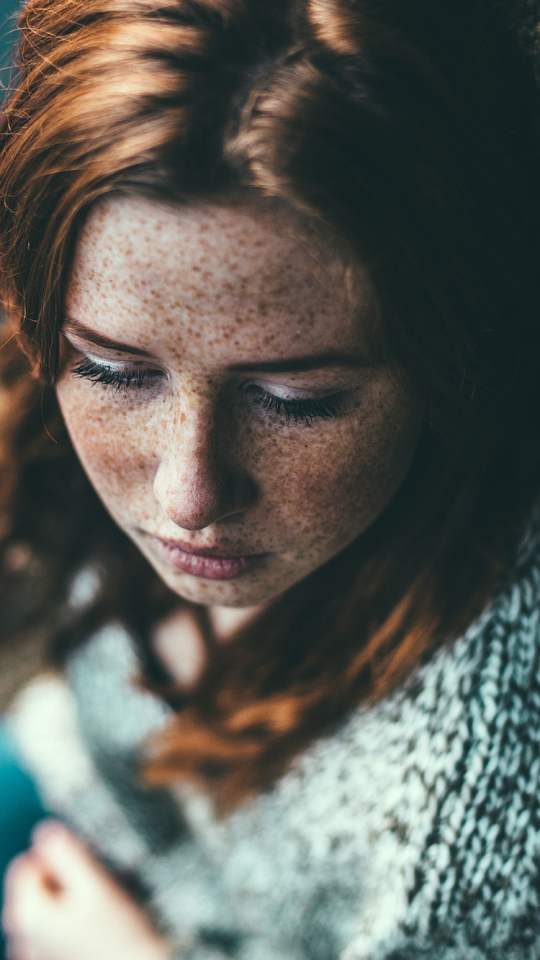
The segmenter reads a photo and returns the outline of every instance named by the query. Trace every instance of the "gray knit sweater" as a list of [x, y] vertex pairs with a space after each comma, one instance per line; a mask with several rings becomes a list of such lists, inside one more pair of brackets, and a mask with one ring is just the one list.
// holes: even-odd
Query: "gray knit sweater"
[[128, 872], [142, 886], [150, 911], [168, 933], [179, 960], [455, 960], [529, 960], [540, 956], [540, 541], [538, 531], [527, 538], [515, 577], [463, 637], [436, 653], [397, 693], [376, 707], [358, 709], [335, 735], [316, 742], [272, 789], [219, 823], [208, 801], [191, 789], [164, 791], [144, 788], [136, 774], [143, 740], [167, 721], [170, 708], [132, 683], [138, 662], [131, 639], [120, 624], [106, 627], [71, 658], [66, 680], [43, 677], [27, 688], [12, 710], [12, 726], [48, 803], [87, 838], [115, 870]]

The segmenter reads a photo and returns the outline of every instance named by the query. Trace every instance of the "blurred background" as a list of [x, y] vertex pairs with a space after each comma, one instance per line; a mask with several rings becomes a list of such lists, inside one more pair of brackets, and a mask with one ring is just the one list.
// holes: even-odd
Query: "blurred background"
[[[2, 722], [2, 713], [8, 705], [13, 694], [21, 685], [28, 675], [35, 673], [40, 664], [40, 638], [33, 637], [23, 643], [7, 648], [0, 643], [0, 909], [2, 905], [3, 874], [12, 857], [26, 848], [33, 825], [44, 813], [32, 782], [20, 766], [18, 758], [13, 751], [9, 736]], [[22, 4], [20, 0], [0, 0], [0, 104], [9, 82], [11, 56], [16, 38], [15, 23], [17, 11]], [[0, 960], [5, 960], [5, 941], [0, 929]]]
[[[23, 642], [6, 647], [0, 643], [0, 727], [2, 712], [7, 706], [14, 692], [28, 676], [36, 672], [40, 665], [39, 648], [39, 637], [33, 637]], [[0, 0], [0, 103], [9, 81], [11, 56], [16, 38], [15, 24], [17, 11], [22, 5], [22, 0]], [[6, 801], [5, 790], [0, 792], [0, 815]], [[0, 768], [3, 763], [2, 746], [0, 742]], [[0, 834], [2, 829], [0, 824]]]
[[6, 85], [9, 68], [9, 58], [14, 39], [14, 18], [17, 10], [21, 5], [20, 0], [0, 0], [0, 67], [1, 71], [0, 76], [3, 88]]

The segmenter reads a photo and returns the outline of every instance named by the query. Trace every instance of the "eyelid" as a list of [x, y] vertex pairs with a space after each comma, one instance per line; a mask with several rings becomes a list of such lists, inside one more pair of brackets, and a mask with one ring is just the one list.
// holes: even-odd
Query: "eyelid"
[[138, 360], [113, 360], [96, 355], [89, 351], [76, 348], [85, 360], [98, 366], [119, 373], [138, 372], [143, 371], [149, 374], [163, 373], [165, 376], [165, 371], [161, 370], [157, 365], [153, 365], [148, 361], [142, 359]]
[[94, 353], [96, 348], [94, 344], [91, 345], [86, 341], [76, 335], [62, 331], [62, 335], [71, 348], [83, 356], [90, 361], [97, 364], [111, 367], [127, 369], [139, 368], [158, 369], [157, 363], [149, 357], [138, 356], [131, 354], [121, 359], [116, 358], [111, 360], [107, 353], [114, 353], [118, 354], [118, 351], [104, 347], [99, 349], [103, 350], [103, 353]]
[[259, 378], [254, 378], [249, 380], [244, 381], [244, 387], [255, 386], [282, 400], [296, 400], [323, 399], [332, 397], [338, 394], [343, 394], [348, 389], [340, 385], [335, 385], [325, 388], [292, 387], [279, 384]]
[[133, 368], [132, 364], [128, 365], [125, 361], [117, 361], [101, 358], [87, 351], [86, 350], [83, 354], [87, 360], [99, 366], [105, 366], [110, 369], [120, 372], [123, 372], [128, 369]]

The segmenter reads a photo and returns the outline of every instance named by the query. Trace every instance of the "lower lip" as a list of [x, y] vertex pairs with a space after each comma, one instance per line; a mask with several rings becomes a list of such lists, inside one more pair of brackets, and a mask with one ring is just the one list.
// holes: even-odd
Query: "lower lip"
[[196, 577], [212, 580], [231, 580], [251, 572], [263, 563], [269, 554], [252, 555], [241, 557], [214, 557], [188, 553], [173, 545], [159, 540], [160, 546], [170, 563], [177, 569]]

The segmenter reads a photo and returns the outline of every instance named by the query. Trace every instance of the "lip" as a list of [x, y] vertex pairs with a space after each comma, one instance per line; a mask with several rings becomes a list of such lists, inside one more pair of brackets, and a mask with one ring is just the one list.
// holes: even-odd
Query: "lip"
[[175, 568], [196, 577], [213, 580], [230, 580], [249, 573], [264, 562], [268, 558], [269, 553], [243, 555], [225, 555], [223, 549], [217, 548], [197, 548], [179, 541], [169, 541], [154, 537], [165, 557]]

